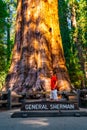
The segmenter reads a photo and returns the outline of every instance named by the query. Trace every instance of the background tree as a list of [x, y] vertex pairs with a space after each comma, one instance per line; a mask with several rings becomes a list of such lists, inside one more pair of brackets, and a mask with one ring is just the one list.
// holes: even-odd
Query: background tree
[[[61, 33], [63, 41], [64, 52], [66, 60], [67, 67], [69, 71], [70, 78], [72, 83], [75, 87], [79, 87], [84, 86], [84, 70], [82, 66], [81, 61], [83, 61], [83, 57], [82, 55], [83, 49], [81, 46], [81, 43], [77, 40], [80, 39], [78, 35], [78, 31], [77, 30], [81, 28], [77, 25], [79, 25], [78, 20], [78, 19], [82, 18], [79, 16], [78, 18], [79, 13], [81, 13], [82, 12], [80, 8], [79, 9], [79, 5], [81, 1], [81, 0], [80, 1], [76, 0], [59, 0], [59, 11], [60, 25]], [[84, 26], [86, 26], [86, 23], [84, 23]], [[84, 62], [83, 62], [83, 66], [84, 66]], [[85, 12], [85, 11], [86, 10], [82, 11]], [[80, 22], [81, 24], [83, 23], [81, 22]], [[85, 15], [84, 18], [85, 20]], [[84, 35], [85, 31], [83, 34]]]
[[[83, 56], [84, 48], [82, 47], [83, 45], [83, 43], [79, 40], [82, 39], [81, 34], [80, 36], [81, 32], [82, 32], [84, 36], [86, 28], [84, 30], [84, 27], [86, 27], [86, 21], [84, 24], [83, 21], [85, 21], [80, 19], [82, 19], [82, 16], [78, 14], [80, 13], [83, 12], [85, 12], [82, 14], [87, 14], [86, 13], [85, 6], [84, 4], [84, 8], [83, 10], [85, 11], [82, 11], [83, 6], [84, 2], [86, 5], [86, 1], [82, 2], [81, 0], [80, 1], [76, 0], [70, 0], [69, 2], [71, 13], [71, 28], [72, 34], [71, 32], [72, 42], [74, 46], [74, 51], [72, 52], [75, 52], [77, 57], [78, 58], [74, 58], [78, 60], [75, 61], [76, 63], [75, 67], [77, 71], [74, 72], [78, 72], [76, 74], [76, 76], [78, 80], [79, 81], [74, 84], [77, 86], [83, 86], [83, 87], [85, 86], [84, 81], [85, 81], [84, 76], [85, 76], [84, 73], [84, 62], [85, 60]], [[86, 19], [86, 16], [84, 15], [83, 18], [83, 19]], [[81, 24], [85, 25], [83, 27], [78, 25], [83, 25]], [[81, 21], [80, 22], [79, 24], [79, 18]], [[84, 38], [84, 42], [86, 41]], [[72, 77], [73, 81], [76, 81], [73, 79]], [[79, 4], [82, 3], [81, 5]], [[79, 31], [80, 29], [81, 31]], [[74, 77], [75, 79], [75, 76]]]
[[66, 58], [66, 64], [69, 69], [69, 66], [70, 68], [69, 63], [71, 56], [71, 52], [72, 54], [71, 50], [72, 44], [70, 40], [70, 31], [71, 33], [70, 28], [70, 24], [69, 26], [70, 22], [69, 24], [70, 19], [69, 21], [70, 13], [68, 5], [68, 0], [67, 2], [64, 0], [60, 1], [62, 0], [59, 0], [59, 7], [58, 5], [59, 9], [59, 13], [58, 11], [59, 15], [59, 20], [61, 33], [63, 45], [65, 58]]
[[83, 79], [84, 83], [83, 81], [83, 86], [86, 86], [87, 84], [87, 75], [86, 77], [87, 69], [87, 65], [86, 67], [87, 61], [87, 16], [86, 18], [87, 14], [87, 8], [86, 4], [87, 6], [87, 1], [85, 0], [81, 0], [78, 2], [77, 15], [77, 34], [78, 40], [77, 38], [78, 43], [77, 48], [80, 48], [79, 55], [80, 63], [82, 67], [82, 69], [84, 73], [84, 81]]
[[7, 11], [9, 15], [8, 19], [7, 17], [7, 22], [6, 35], [7, 33], [6, 37], [7, 41], [6, 40], [7, 44], [7, 64], [9, 69], [10, 63], [11, 53], [13, 46], [14, 42], [15, 30], [15, 26], [16, 14], [16, 10], [17, 2], [16, 4], [17, 0], [6, 0], [7, 5], [6, 3], [7, 7]]
[[0, 0], [0, 88], [1, 88], [5, 79], [6, 73], [6, 46], [4, 37], [5, 33], [5, 30], [7, 26], [6, 18], [9, 16], [6, 8], [6, 3], [4, 1]]
[[14, 41], [14, 30], [15, 22], [14, 24], [15, 18], [16, 13], [15, 15], [16, 3], [16, 1], [14, 0], [14, 2], [11, 0], [1, 0], [0, 3], [0, 78], [1, 76], [0, 81], [0, 89], [1, 89], [4, 83], [6, 75], [8, 71], [10, 64], [11, 54], [12, 48]]

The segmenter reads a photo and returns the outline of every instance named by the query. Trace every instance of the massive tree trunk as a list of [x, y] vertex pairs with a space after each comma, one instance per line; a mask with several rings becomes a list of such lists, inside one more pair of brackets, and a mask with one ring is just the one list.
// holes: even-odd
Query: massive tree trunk
[[[56, 71], [58, 78], [58, 86], [60, 91], [64, 90], [69, 91], [70, 91], [70, 81], [65, 63], [64, 55], [63, 50], [61, 38], [59, 25], [58, 8], [58, 1], [56, 0], [18, 0], [17, 16], [16, 25], [16, 31], [15, 42], [13, 50], [11, 68], [10, 66], [9, 72], [6, 79], [6, 85], [5, 83], [6, 88], [7, 88], [11, 87], [15, 92], [27, 91], [26, 88], [28, 89], [33, 88], [38, 88], [40, 80], [43, 80], [45, 88], [46, 90], [50, 89], [50, 73], [49, 75], [50, 70]], [[38, 76], [43, 73], [43, 75], [42, 79]]]

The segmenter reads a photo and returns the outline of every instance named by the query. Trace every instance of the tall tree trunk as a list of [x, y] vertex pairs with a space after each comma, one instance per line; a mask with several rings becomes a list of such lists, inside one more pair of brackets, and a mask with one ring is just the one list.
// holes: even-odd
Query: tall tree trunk
[[[14, 91], [18, 92], [23, 91], [27, 88], [38, 88], [39, 84], [38, 86], [39, 80], [43, 79], [44, 83], [46, 89], [50, 89], [50, 76], [49, 71], [51, 70], [56, 71], [58, 78], [58, 86], [60, 91], [64, 90], [69, 91], [70, 91], [70, 81], [65, 63], [64, 55], [63, 50], [61, 38], [59, 25], [58, 8], [58, 1], [56, 0], [18, 0], [17, 16], [16, 25], [16, 32], [15, 41], [11, 66], [8, 74], [6, 80], [6, 86], [7, 88], [12, 87]], [[44, 74], [43, 75], [42, 79], [38, 78], [40, 74]]]
[[[73, 41], [76, 46], [76, 47], [78, 51], [78, 57], [80, 61], [81, 69], [84, 73], [84, 64], [85, 60], [83, 56], [83, 52], [82, 45], [81, 46], [82, 42], [81, 44], [79, 38], [80, 40], [79, 35], [78, 26], [77, 28], [78, 23], [76, 19], [76, 7], [77, 9], [76, 3], [72, 2], [71, 6], [70, 4], [71, 8], [71, 13], [72, 11], [71, 16], [71, 22], [73, 34]], [[85, 86], [84, 77], [81, 77], [81, 86], [84, 87]]]

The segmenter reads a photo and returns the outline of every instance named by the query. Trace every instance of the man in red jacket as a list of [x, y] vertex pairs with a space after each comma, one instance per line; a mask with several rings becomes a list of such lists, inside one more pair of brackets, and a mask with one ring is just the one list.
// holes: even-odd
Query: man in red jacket
[[52, 71], [50, 71], [51, 79], [51, 88], [50, 99], [55, 100], [59, 99], [58, 98], [57, 91], [57, 84], [58, 80], [56, 76], [56, 73]]

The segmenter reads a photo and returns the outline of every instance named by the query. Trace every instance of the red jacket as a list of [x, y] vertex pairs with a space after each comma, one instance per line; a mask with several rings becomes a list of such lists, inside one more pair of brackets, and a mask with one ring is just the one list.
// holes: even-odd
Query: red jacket
[[57, 85], [55, 85], [57, 81], [57, 77], [56, 76], [52, 76], [51, 79], [51, 90], [57, 89]]

